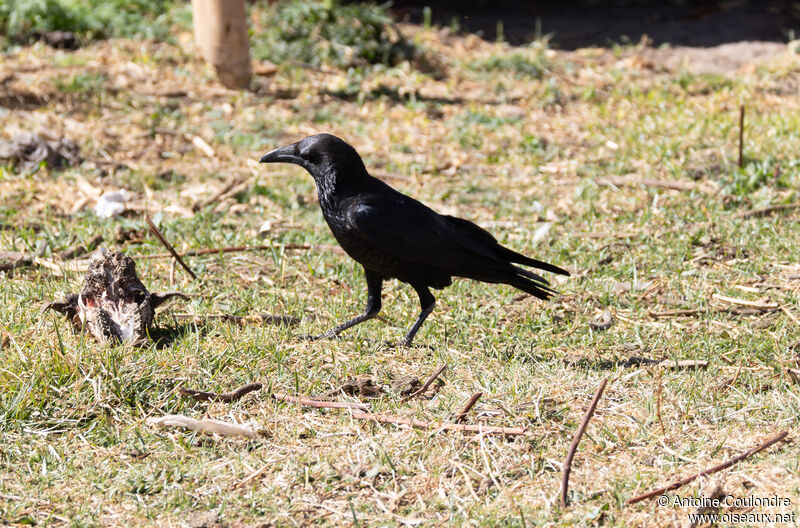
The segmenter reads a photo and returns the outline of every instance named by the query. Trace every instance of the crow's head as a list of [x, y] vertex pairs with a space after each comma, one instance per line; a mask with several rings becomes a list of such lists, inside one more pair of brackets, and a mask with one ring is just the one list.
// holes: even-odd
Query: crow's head
[[332, 171], [337, 172], [365, 171], [364, 167], [360, 157], [350, 145], [338, 137], [324, 133], [307, 137], [300, 141], [271, 151], [259, 159], [260, 163], [290, 163], [298, 165], [304, 168], [316, 178]]

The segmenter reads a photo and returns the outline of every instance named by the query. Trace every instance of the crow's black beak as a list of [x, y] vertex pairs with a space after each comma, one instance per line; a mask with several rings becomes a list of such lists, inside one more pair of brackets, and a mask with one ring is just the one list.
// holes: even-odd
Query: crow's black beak
[[273, 150], [261, 157], [259, 161], [261, 163], [289, 163], [300, 164], [301, 159], [297, 154], [297, 149], [296, 144], [281, 147]]

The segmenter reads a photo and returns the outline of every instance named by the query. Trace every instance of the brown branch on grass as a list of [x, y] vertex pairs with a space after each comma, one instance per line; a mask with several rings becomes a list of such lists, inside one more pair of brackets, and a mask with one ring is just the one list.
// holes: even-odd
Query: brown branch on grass
[[351, 416], [358, 419], [375, 421], [381, 423], [387, 423], [399, 425], [408, 425], [417, 428], [423, 429], [446, 430], [497, 435], [515, 436], [526, 435], [527, 429], [520, 427], [509, 427], [489, 426], [477, 424], [461, 424], [445, 422], [433, 422], [411, 419], [404, 417], [376, 414], [366, 412], [354, 411]]
[[763, 443], [752, 449], [725, 462], [677, 481], [667, 486], [639, 495], [628, 500], [625, 505], [630, 505], [658, 496], [662, 495], [669, 491], [677, 489], [693, 481], [697, 478], [713, 474], [728, 468], [741, 461], [764, 450], [785, 439], [789, 433], [787, 430], [773, 436]]
[[187, 272], [193, 279], [197, 279], [196, 275], [183, 260], [170, 243], [163, 236], [155, 225], [151, 220], [148, 215], [144, 215], [144, 218], [150, 230], [176, 260]]
[[306, 397], [293, 396], [279, 393], [273, 393], [272, 396], [275, 400], [296, 403], [306, 406], [318, 408], [356, 409], [360, 411], [369, 412], [369, 408], [364, 404], [348, 402], [330, 401], [318, 400]]
[[482, 392], [475, 392], [470, 398], [466, 404], [460, 412], [454, 417], [454, 422], [458, 423], [463, 421], [468, 413], [477, 402], [480, 397], [482, 396]]
[[404, 401], [407, 401], [425, 393], [431, 385], [448, 366], [444, 364], [435, 372], [434, 372], [422, 386], [422, 387], [407, 397]]
[[217, 393], [184, 388], [182, 387], [178, 389], [179, 394], [186, 397], [190, 397], [198, 401], [219, 401], [225, 403], [230, 403], [239, 400], [247, 394], [254, 391], [259, 390], [264, 386], [260, 383], [250, 383], [238, 388], [233, 391], [226, 393]]
[[658, 312], [654, 311], [649, 311], [648, 313], [650, 317], [655, 318], [659, 318], [679, 316], [690, 316], [695, 315], [702, 312], [700, 310], [692, 309], [678, 309], [676, 310], [670, 310]]
[[560, 499], [562, 508], [567, 507], [567, 497], [569, 477], [571, 470], [571, 466], [576, 450], [601, 397], [609, 379], [605, 378], [601, 382], [596, 391], [593, 399], [583, 418], [582, 422], [573, 439], [568, 452], [567, 457], [564, 463]]
[[800, 201], [788, 204], [778, 204], [754, 209], [740, 212], [736, 216], [740, 218], [758, 217], [767, 216], [774, 213], [781, 213], [800, 208]]

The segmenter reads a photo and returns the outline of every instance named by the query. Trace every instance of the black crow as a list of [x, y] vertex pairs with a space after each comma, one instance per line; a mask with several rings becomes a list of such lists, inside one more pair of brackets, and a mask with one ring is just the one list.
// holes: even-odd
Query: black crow
[[330, 134], [318, 134], [269, 152], [260, 159], [260, 163], [293, 163], [305, 168], [314, 178], [323, 215], [335, 237], [346, 253], [363, 266], [368, 289], [366, 312], [313, 339], [332, 338], [349, 328], [376, 316], [381, 308], [381, 288], [384, 280], [394, 278], [410, 284], [420, 297], [421, 313], [401, 343], [410, 347], [415, 335], [434, 307], [435, 299], [428, 288], [441, 289], [451, 284], [453, 275], [491, 283], [504, 283], [542, 299], [548, 299], [554, 292], [540, 275], [514, 265], [520, 264], [564, 275], [570, 274], [557, 266], [529, 258], [500, 245], [490, 233], [470, 221], [447, 215], [441, 215], [416, 200], [397, 191], [368, 173], [359, 155], [348, 143]]

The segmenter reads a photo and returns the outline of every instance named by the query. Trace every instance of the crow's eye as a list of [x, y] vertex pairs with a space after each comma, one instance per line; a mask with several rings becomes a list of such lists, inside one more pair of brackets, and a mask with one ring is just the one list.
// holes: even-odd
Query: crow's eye
[[142, 304], [146, 299], [146, 295], [142, 292], [138, 290], [134, 290], [132, 294], [133, 301], [137, 304]]

